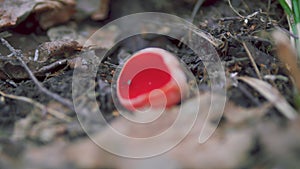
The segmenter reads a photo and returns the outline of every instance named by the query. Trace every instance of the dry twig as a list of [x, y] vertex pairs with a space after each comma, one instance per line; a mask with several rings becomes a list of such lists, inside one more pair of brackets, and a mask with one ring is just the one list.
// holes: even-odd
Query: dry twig
[[59, 60], [52, 63], [48, 65], [44, 66], [37, 71], [37, 73], [45, 73], [51, 71], [51, 70], [56, 68], [57, 67], [62, 65], [67, 64], [68, 60], [66, 59], [61, 59], [63, 60]]
[[250, 59], [252, 66], [253, 66], [256, 73], [259, 79], [262, 80], [262, 77], [258, 68], [252, 55], [248, 47], [245, 42], [242, 42], [243, 45], [246, 51], [248, 56]]
[[9, 94], [3, 93], [5, 92], [0, 91], [0, 95], [2, 95], [4, 97], [12, 99], [17, 100], [23, 101], [31, 104], [35, 106], [44, 111], [45, 110], [50, 114], [59, 119], [63, 120], [67, 122], [71, 122], [72, 118], [68, 116], [53, 109], [49, 108], [48, 108], [42, 104], [31, 99], [26, 97], [21, 96], [17, 96]]
[[228, 0], [229, 5], [230, 7], [239, 17], [244, 18], [246, 18], [242, 15], [232, 6], [231, 1], [232, 0]]
[[204, 1], [205, 0], [198, 0], [193, 9], [191, 17], [191, 22], [193, 23], [195, 17], [200, 8]]
[[34, 75], [33, 73], [26, 64], [24, 60], [22, 58], [24, 57], [21, 51], [19, 50], [17, 50], [8, 43], [9, 42], [2, 38], [0, 38], [1, 43], [9, 49], [21, 63], [21, 64], [29, 75], [29, 76], [37, 86], [39, 89], [41, 91], [52, 98], [66, 106], [72, 110], [74, 110], [74, 108], [72, 102], [69, 100], [64, 98], [57, 94], [52, 92], [45, 88], [43, 86], [37, 79]]

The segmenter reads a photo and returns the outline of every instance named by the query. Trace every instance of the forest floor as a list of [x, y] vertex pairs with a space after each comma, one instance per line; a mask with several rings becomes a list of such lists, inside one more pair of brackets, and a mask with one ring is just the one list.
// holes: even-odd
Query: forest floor
[[[69, 0], [53, 1], [3, 1], [0, 10], [0, 36], [1, 40], [0, 55], [0, 169], [17, 168], [149, 168], [156, 165], [160, 168], [233, 168], [241, 169], [252, 168], [260, 169], [297, 168], [300, 164], [300, 121], [294, 99], [294, 83], [285, 64], [278, 59], [272, 33], [275, 29], [289, 30], [286, 16], [276, 0], [252, 1], [232, 0], [230, 5], [227, 0], [208, 1], [195, 11], [196, 0], [181, 0], [174, 2], [170, 0], [128, 1], [117, 0], [111, 1], [102, 0], [102, 8], [98, 9], [98, 1]], [[194, 51], [180, 41], [163, 35], [143, 34], [130, 37], [116, 43], [123, 29], [117, 26], [102, 30], [97, 39], [90, 42], [94, 47], [89, 48], [84, 44], [92, 34], [106, 24], [120, 17], [139, 12], [161, 12], [176, 15], [191, 22], [212, 39], [211, 46], [215, 49], [225, 70], [226, 84], [221, 84], [226, 90], [226, 105], [219, 124], [215, 124], [214, 119], [210, 119], [211, 126], [217, 125], [217, 129], [211, 138], [201, 145], [197, 141], [202, 127], [196, 125], [184, 141], [168, 152], [156, 157], [139, 160], [115, 156], [97, 147], [82, 128], [76, 117], [80, 116], [84, 118], [84, 124], [96, 138], [106, 137], [107, 141], [118, 146], [118, 140], [95, 120], [91, 112], [100, 109], [106, 120], [113, 126], [123, 129], [126, 134], [135, 136], [146, 135], [166, 126], [173, 117], [165, 117], [158, 123], [156, 128], [149, 131], [128, 124], [116, 109], [111, 88], [116, 70], [126, 57], [141, 49], [148, 47], [160, 47], [177, 55], [195, 77], [202, 102], [200, 103], [192, 96], [181, 103], [185, 112], [193, 111], [193, 105], [201, 105], [201, 111], [208, 111], [211, 105], [211, 82], [205, 67], [205, 61], [198, 58]], [[75, 63], [85, 61], [83, 52], [93, 51], [96, 56], [108, 52], [98, 67], [92, 89], [83, 89], [88, 97], [90, 90], [95, 91], [97, 105], [90, 103], [90, 98], [80, 98], [84, 105], [77, 113], [74, 109], [73, 78]], [[126, 145], [124, 152], [135, 149], [134, 145]], [[175, 111], [181, 105], [177, 105], [169, 111]], [[198, 123], [205, 118], [200, 116]], [[28, 66], [29, 70], [24, 69], [24, 65]], [[33, 77], [29, 75], [28, 71], [32, 72]], [[196, 15], [192, 17], [193, 9]], [[164, 140], [169, 143], [173, 140]]]

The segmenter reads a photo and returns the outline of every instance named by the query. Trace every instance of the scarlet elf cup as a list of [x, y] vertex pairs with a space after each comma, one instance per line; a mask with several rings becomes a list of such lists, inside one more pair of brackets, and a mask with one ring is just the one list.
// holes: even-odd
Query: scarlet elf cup
[[178, 103], [182, 99], [184, 98], [187, 92], [188, 88], [184, 71], [183, 71], [177, 58], [171, 53], [163, 49], [159, 48], [147, 48], [137, 52], [130, 57], [124, 64], [118, 77], [117, 82], [117, 96], [121, 104], [126, 108], [133, 111], [142, 108], [152, 107], [153, 108], [169, 107]]

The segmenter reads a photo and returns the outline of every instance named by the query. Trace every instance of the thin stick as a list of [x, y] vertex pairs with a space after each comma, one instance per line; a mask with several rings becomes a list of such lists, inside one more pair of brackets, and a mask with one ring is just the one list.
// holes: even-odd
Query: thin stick
[[23, 67], [24, 67], [26, 71], [29, 75], [29, 76], [37, 86], [39, 89], [41, 91], [52, 98], [66, 106], [72, 110], [74, 110], [74, 108], [72, 102], [67, 99], [63, 98], [59, 95], [50, 91], [42, 86], [42, 85], [36, 78], [32, 72], [22, 58], [24, 57], [21, 51], [19, 50], [17, 50], [8, 43], [5, 39], [1, 38], [0, 39], [2, 44], [8, 48], [16, 57], [21, 63]]
[[271, 0], [268, 0], [267, 11], [267, 15], [269, 18], [269, 14], [271, 5]]
[[253, 66], [256, 73], [259, 79], [262, 80], [262, 77], [258, 68], [252, 55], [250, 51], [249, 50], [249, 49], [246, 44], [245, 42], [242, 42], [243, 45], [250, 60], [252, 65]]
[[239, 17], [244, 18], [246, 18], [240, 14], [239, 13], [232, 5], [231, 2], [231, 0], [228, 0], [228, 2], [230, 7]]
[[64, 60], [59, 60], [52, 63], [48, 65], [44, 66], [37, 71], [37, 73], [43, 73], [48, 72], [48, 71], [64, 64], [67, 64], [68, 60], [66, 59], [62, 59]]
[[191, 16], [191, 23], [193, 23], [195, 17], [200, 8], [204, 1], [205, 0], [198, 0], [196, 4], [193, 9]]
[[49, 108], [48, 108], [42, 104], [38, 102], [26, 97], [13, 95], [4, 93], [5, 92], [0, 91], [0, 95], [4, 96], [4, 97], [12, 99], [17, 100], [23, 101], [31, 104], [37, 107], [42, 110], [46, 110], [48, 113], [61, 120], [63, 120], [67, 122], [71, 122], [72, 118], [68, 116], [53, 109]]

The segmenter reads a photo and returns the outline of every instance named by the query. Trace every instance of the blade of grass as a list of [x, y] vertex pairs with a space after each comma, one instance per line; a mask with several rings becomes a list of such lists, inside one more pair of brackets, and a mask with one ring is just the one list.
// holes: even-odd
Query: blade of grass
[[296, 24], [300, 23], [300, 10], [299, 7], [300, 9], [299, 4], [300, 1], [298, 0], [292, 0], [292, 9], [294, 17], [295, 24]]
[[285, 12], [288, 16], [292, 16], [292, 11], [289, 6], [285, 0], [278, 0], [280, 4], [284, 10]]
[[300, 1], [298, 0], [294, 0], [290, 1], [292, 2], [292, 7], [294, 23], [293, 26], [294, 28], [293, 33], [297, 35], [298, 37], [299, 38], [295, 38], [295, 47], [297, 51], [298, 57], [300, 60], [300, 47], [299, 36], [300, 30], [297, 28], [299, 28], [298, 24], [300, 24], [300, 8], [299, 3]]
[[297, 52], [297, 56], [299, 60], [300, 58], [300, 44], [299, 40], [300, 26], [300, 1], [298, 0], [289, 0], [291, 1], [285, 0], [278, 0], [285, 12], [288, 16], [288, 22], [290, 29], [297, 38], [291, 38], [292, 43]]

